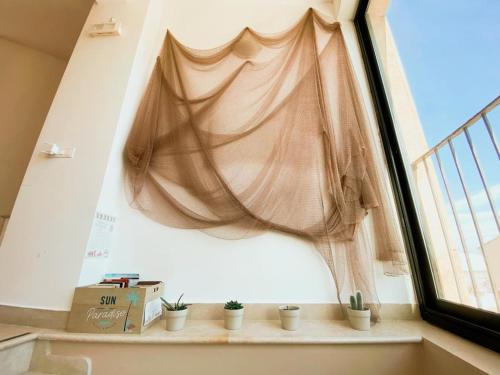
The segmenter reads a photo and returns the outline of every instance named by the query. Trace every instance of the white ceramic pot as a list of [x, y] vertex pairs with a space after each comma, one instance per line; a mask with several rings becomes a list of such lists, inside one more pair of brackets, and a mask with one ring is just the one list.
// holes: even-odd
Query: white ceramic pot
[[224, 326], [226, 329], [233, 330], [237, 330], [241, 328], [243, 320], [244, 312], [244, 307], [238, 310], [234, 310], [224, 309]]
[[349, 307], [347, 307], [347, 312], [348, 318], [352, 327], [357, 330], [364, 331], [368, 331], [370, 328], [370, 321], [371, 313], [369, 309], [361, 310], [353, 310]]
[[299, 328], [300, 320], [300, 306], [290, 306], [286, 305], [279, 307], [279, 312], [281, 323], [282, 328], [286, 330], [293, 331], [297, 330]]
[[169, 311], [168, 309], [166, 312], [166, 329], [169, 331], [176, 331], [181, 330], [184, 328], [188, 312], [187, 308], [183, 310]]

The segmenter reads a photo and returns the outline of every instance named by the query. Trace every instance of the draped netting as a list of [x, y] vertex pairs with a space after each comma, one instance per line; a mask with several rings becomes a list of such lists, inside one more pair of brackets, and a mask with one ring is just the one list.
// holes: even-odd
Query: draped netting
[[124, 155], [129, 189], [134, 206], [156, 221], [172, 227], [198, 229], [220, 238], [239, 239], [258, 234], [265, 230], [272, 230], [300, 237], [314, 243], [331, 271], [340, 301], [345, 300], [345, 294], [360, 289], [378, 317], [374, 275], [374, 259], [390, 262], [393, 273], [405, 272], [406, 266], [403, 246], [383, 174], [384, 162], [368, 125], [339, 23], [330, 23], [310, 9], [295, 26], [283, 33], [264, 36], [247, 27], [226, 45], [211, 50], [196, 50], [184, 46], [168, 32], [128, 139]]

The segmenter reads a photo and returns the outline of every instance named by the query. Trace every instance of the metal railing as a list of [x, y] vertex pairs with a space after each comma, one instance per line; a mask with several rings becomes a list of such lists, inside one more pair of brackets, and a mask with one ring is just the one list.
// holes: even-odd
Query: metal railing
[[[466, 271], [470, 276], [474, 297], [478, 306], [482, 307], [481, 291], [480, 282], [473, 269], [473, 262], [471, 258], [471, 246], [467, 242], [465, 232], [470, 228], [463, 228], [452, 192], [456, 186], [451, 186], [447, 176], [447, 172], [440, 153], [446, 149], [450, 152], [454, 172], [458, 175], [459, 187], [465, 196], [466, 206], [472, 218], [473, 228], [488, 274], [491, 291], [494, 296], [495, 292], [492, 279], [492, 272], [485, 256], [485, 240], [482, 233], [479, 219], [473, 203], [470, 188], [466, 181], [457, 153], [454, 141], [457, 137], [464, 135], [473, 161], [473, 165], [480, 179], [482, 188], [486, 196], [487, 202], [495, 223], [497, 236], [500, 234], [500, 228], [499, 219], [491, 189], [488, 183], [472, 138], [470, 130], [472, 126], [480, 126], [481, 122], [496, 154], [496, 160], [492, 161], [498, 164], [500, 157], [498, 145], [488, 114], [500, 104], [500, 95], [449, 135], [413, 162], [412, 166], [415, 173], [420, 165], [424, 164], [426, 178], [430, 181], [432, 177], [428, 162], [434, 158], [446, 198], [452, 213], [452, 222], [458, 233], [458, 240], [464, 252]], [[437, 211], [439, 221], [444, 235], [449, 257], [453, 260], [452, 247], [446, 233], [448, 223], [446, 220], [447, 216], [442, 207], [436, 203], [439, 195], [443, 195], [443, 191], [429, 182], [431, 192]], [[452, 262], [452, 267], [458, 288], [457, 272], [456, 265]], [[494, 297], [497, 310], [498, 312], [498, 305]], [[500, 163], [496, 169], [500, 170]]]

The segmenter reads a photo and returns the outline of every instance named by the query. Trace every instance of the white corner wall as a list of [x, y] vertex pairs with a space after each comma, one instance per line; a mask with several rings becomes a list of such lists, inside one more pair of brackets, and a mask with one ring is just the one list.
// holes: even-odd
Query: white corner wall
[[[0, 246], [0, 273], [6, 282], [0, 284], [0, 304], [59, 310], [69, 310], [74, 289], [77, 285], [82, 267], [85, 249], [102, 186], [131, 73], [148, 12], [152, 0], [102, 1], [92, 8], [68, 64], [36, 145], [19, 192], [5, 236]], [[87, 33], [91, 25], [108, 19], [113, 16], [124, 23], [123, 36], [114, 38], [90, 38]], [[40, 154], [44, 142], [55, 142], [65, 147], [77, 147], [74, 159], [47, 159]]]

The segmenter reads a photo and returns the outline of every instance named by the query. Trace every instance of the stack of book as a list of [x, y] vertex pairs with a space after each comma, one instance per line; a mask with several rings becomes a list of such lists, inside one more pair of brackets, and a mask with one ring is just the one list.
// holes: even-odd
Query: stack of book
[[139, 282], [139, 273], [109, 273], [105, 275], [103, 281], [97, 284], [90, 286], [91, 287], [97, 288], [101, 287], [106, 288], [125, 288], [137, 286]]

